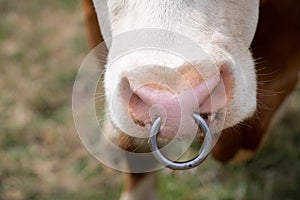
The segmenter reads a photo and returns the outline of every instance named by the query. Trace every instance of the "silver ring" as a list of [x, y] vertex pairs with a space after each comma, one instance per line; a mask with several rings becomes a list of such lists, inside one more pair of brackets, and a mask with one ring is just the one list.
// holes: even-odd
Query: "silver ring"
[[158, 147], [157, 140], [157, 136], [160, 130], [161, 124], [161, 119], [160, 117], [156, 119], [153, 123], [150, 130], [150, 145], [152, 152], [154, 156], [160, 163], [169, 168], [175, 170], [181, 170], [190, 169], [195, 167], [201, 164], [206, 158], [210, 152], [212, 143], [212, 136], [210, 131], [205, 121], [199, 114], [195, 113], [194, 112], [193, 117], [195, 121], [200, 128], [204, 135], [204, 140], [198, 155], [194, 158], [190, 160], [182, 162], [173, 161], [165, 157], [161, 152]]

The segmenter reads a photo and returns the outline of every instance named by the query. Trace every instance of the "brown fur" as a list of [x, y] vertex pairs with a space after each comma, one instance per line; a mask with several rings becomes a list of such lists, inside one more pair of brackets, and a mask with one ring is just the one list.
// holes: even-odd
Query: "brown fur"
[[84, 9], [85, 21], [87, 32], [88, 37], [91, 49], [95, 47], [102, 42], [103, 42], [103, 38], [101, 34], [100, 28], [98, 24], [98, 21], [97, 16], [95, 12], [95, 8], [94, 8], [92, 0], [82, 0], [83, 5]]
[[258, 92], [257, 100], [258, 104], [257, 110], [253, 117], [241, 124], [223, 131], [219, 140], [213, 150], [213, 154], [217, 160], [225, 162], [231, 160], [239, 150], [248, 150], [255, 152], [259, 146], [262, 140], [270, 128], [270, 125], [276, 112], [285, 99], [295, 88], [298, 80], [298, 76], [300, 67], [300, 1], [264, 1], [263, 5], [260, 10], [260, 17], [256, 34], [252, 44], [252, 50], [255, 58], [259, 59], [257, 64]]
[[143, 180], [146, 176], [152, 174], [150, 173], [139, 173], [141, 174], [135, 173], [126, 173], [124, 174], [126, 183], [124, 190], [126, 192], [132, 191], [142, 180], [143, 182]]

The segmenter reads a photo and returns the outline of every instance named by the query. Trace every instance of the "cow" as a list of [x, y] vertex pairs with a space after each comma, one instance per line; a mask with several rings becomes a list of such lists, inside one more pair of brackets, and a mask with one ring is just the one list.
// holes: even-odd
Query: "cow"
[[[101, 1], [97, 0], [83, 0], [87, 27], [90, 44], [92, 48], [105, 40], [108, 51], [104, 84], [107, 103], [114, 102], [114, 108], [107, 106], [109, 117], [111, 132], [117, 132], [118, 145], [128, 151], [149, 151], [147, 141], [148, 132], [155, 117], [161, 116], [164, 123], [159, 136], [164, 140], [171, 140], [177, 134], [184, 136], [188, 134], [186, 130], [197, 129], [191, 116], [196, 112], [203, 118], [210, 127], [212, 133], [222, 132], [211, 152], [214, 158], [220, 162], [241, 161], [249, 159], [254, 155], [272, 127], [278, 122], [290, 97], [295, 89], [299, 79], [300, 63], [300, 2], [293, 0], [284, 2], [279, 0], [249, 1], [245, 0], [237, 1], [226, 0], [222, 1], [204, 1], [160, 0], [152, 1], [132, 0], [128, 1], [116, 0]], [[201, 47], [206, 54], [198, 60], [184, 60], [172, 55], [154, 49], [126, 54], [118, 62], [112, 63], [110, 53], [120, 45], [113, 38], [126, 33], [142, 30], [145, 37], [154, 34], [154, 39], [167, 44], [177, 43], [175, 35], [179, 34], [182, 38], [186, 38]], [[152, 173], [125, 173], [125, 187], [120, 199], [155, 199], [155, 179]], [[195, 96], [178, 100], [178, 94], [188, 95], [190, 91]], [[156, 36], [152, 29], [161, 30]], [[142, 134], [142, 139], [134, 134]], [[161, 106], [157, 108], [152, 106], [157, 104]], [[185, 99], [192, 99], [192, 103]], [[116, 109], [120, 114], [115, 114]]]

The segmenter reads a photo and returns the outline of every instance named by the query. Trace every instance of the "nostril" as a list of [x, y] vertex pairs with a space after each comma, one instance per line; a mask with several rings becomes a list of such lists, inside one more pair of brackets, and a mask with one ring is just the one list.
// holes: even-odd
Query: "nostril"
[[213, 119], [214, 121], [214, 116], [213, 118], [214, 114], [210, 113], [200, 113], [199, 115], [203, 118], [207, 125], [209, 126], [212, 121]]
[[120, 83], [120, 91], [122, 103], [127, 110], [128, 114], [136, 125], [143, 127], [148, 123], [150, 123], [149, 113], [148, 111], [150, 107], [144, 101], [136, 92], [135, 86], [134, 83], [129, 80], [127, 76], [123, 76]]
[[207, 113], [201, 113], [200, 115], [204, 120], [208, 120], [209, 116], [209, 114]]
[[228, 99], [230, 99], [232, 95], [232, 90], [234, 82], [233, 80], [233, 76], [229, 68], [226, 64], [225, 64], [220, 67], [220, 74], [224, 87], [227, 98]]
[[128, 112], [131, 118], [134, 120], [135, 124], [136, 124], [143, 127], [147, 124], [145, 123], [150, 123], [150, 119], [149, 112], [150, 106], [143, 101], [139, 96], [133, 93], [130, 98], [128, 104]]

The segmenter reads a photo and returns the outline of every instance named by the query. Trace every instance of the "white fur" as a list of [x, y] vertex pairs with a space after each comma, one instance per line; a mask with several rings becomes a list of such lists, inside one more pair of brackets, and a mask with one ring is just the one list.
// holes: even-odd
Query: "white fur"
[[[227, 112], [225, 124], [224, 128], [232, 126], [250, 116], [256, 108], [256, 79], [253, 59], [249, 51], [249, 47], [255, 33], [258, 17], [259, 0], [242, 0], [238, 1], [230, 0], [150, 0], [107, 0], [105, 6], [105, 1], [101, 0], [94, 0], [94, 2], [100, 23], [102, 25], [102, 30], [105, 40], [110, 36], [113, 38], [118, 35], [129, 31], [147, 28], [157, 28], [176, 32], [181, 34], [193, 41], [202, 47], [217, 66], [224, 64], [228, 65], [233, 75], [234, 79], [233, 97], [225, 109]], [[178, 67], [185, 62], [166, 53], [158, 52], [154, 50], [148, 50], [146, 51], [132, 52], [115, 62], [111, 61], [109, 56], [105, 80], [106, 99], [110, 106], [109, 109], [112, 121], [118, 128], [135, 132], [145, 131], [144, 129], [128, 122], [127, 108], [118, 99], [118, 93], [116, 91], [120, 83], [120, 78], [126, 71], [131, 70], [143, 65], [152, 64], [156, 64], [165, 65], [172, 68]], [[118, 44], [112, 38], [112, 42], [108, 44], [111, 49], [118, 48]], [[162, 39], [165, 42], [176, 43], [167, 35]], [[123, 117], [116, 118], [112, 110], [112, 103], [118, 112], [117, 115]], [[158, 75], [157, 80], [165, 78]], [[141, 80], [145, 74], [141, 74]], [[102, 14], [107, 13], [108, 17]], [[102, 12], [105, 7], [106, 11]], [[114, 94], [116, 94], [116, 100]]]

